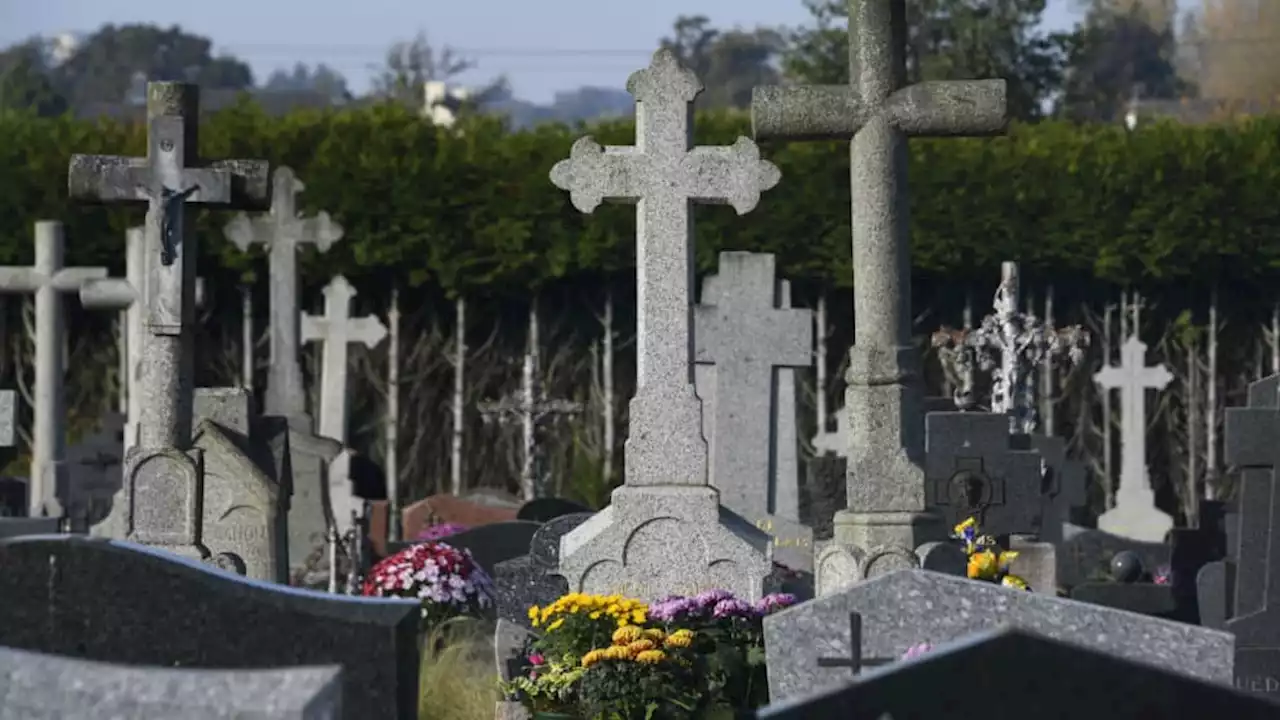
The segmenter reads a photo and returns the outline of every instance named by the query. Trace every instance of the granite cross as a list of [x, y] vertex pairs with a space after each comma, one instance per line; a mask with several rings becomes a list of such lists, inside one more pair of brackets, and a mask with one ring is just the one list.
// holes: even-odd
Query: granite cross
[[180, 83], [149, 83], [147, 100], [148, 150], [146, 158], [88, 155], [71, 156], [68, 183], [71, 198], [93, 202], [146, 202], [148, 206], [145, 225], [146, 289], [142, 294], [145, 301], [147, 334], [140, 376], [143, 398], [139, 445], [145, 448], [176, 448], [184, 451], [190, 443], [194, 384], [192, 351], [196, 266], [195, 236], [184, 232], [184, 204], [199, 203], [234, 209], [257, 209], [269, 202], [268, 163], [255, 160], [228, 160], [202, 164], [198, 155], [199, 87]]
[[557, 399], [547, 399], [539, 397], [537, 384], [530, 375], [525, 380], [519, 396], [509, 396], [497, 401], [478, 403], [477, 407], [484, 420], [496, 419], [500, 422], [512, 419], [520, 419], [524, 436], [521, 475], [521, 492], [525, 501], [548, 496], [548, 488], [539, 486], [545, 483], [541, 467], [541, 455], [537, 441], [537, 429], [544, 419], [560, 415], [571, 416], [581, 412], [582, 404], [573, 401]]
[[[771, 569], [768, 536], [720, 506], [718, 493], [709, 485], [707, 450], [701, 427], [702, 406], [693, 386], [693, 203], [728, 203], [741, 215], [756, 207], [761, 192], [776, 185], [781, 175], [774, 165], [760, 159], [756, 143], [741, 137], [731, 146], [694, 147], [692, 141], [692, 103], [703, 87], [695, 74], [680, 66], [672, 50], [657, 50], [649, 66], [630, 75], [626, 87], [636, 100], [636, 145], [603, 147], [587, 136], [574, 142], [569, 157], [552, 167], [551, 181], [569, 192], [573, 206], [589, 214], [605, 199], [636, 204], [637, 353], [636, 388], [629, 405], [630, 431], [624, 447], [624, 484], [614, 491], [609, 509], [562, 538], [559, 571], [572, 589], [584, 592], [618, 592], [620, 587], [649, 602], [670, 593], [721, 587], [745, 598], [759, 598]], [[682, 551], [681, 562], [665, 560], [674, 547]]]
[[0, 267], [0, 293], [34, 294], [35, 313], [33, 413], [28, 510], [31, 517], [62, 517], [63, 508], [57, 496], [57, 483], [54, 476], [65, 449], [65, 417], [62, 357], [65, 327], [61, 293], [78, 291], [85, 280], [106, 277], [108, 270], [103, 267], [64, 267], [64, 237], [62, 223], [54, 221], [40, 221], [35, 224], [35, 261], [32, 267]]
[[699, 393], [704, 399], [704, 434], [710, 444], [710, 478], [721, 494], [721, 503], [753, 521], [779, 511], [776, 504], [781, 488], [772, 487], [776, 482], [774, 449], [771, 442], [776, 432], [777, 412], [794, 412], [794, 408], [777, 408], [775, 367], [809, 367], [813, 363], [811, 310], [777, 308], [778, 293], [774, 255], [739, 252], [721, 252], [718, 273], [703, 280], [702, 302], [695, 306], [695, 376]]
[[346, 387], [348, 363], [348, 346], [353, 343], [361, 343], [372, 350], [386, 337], [386, 328], [376, 316], [351, 317], [350, 303], [357, 293], [344, 276], [336, 275], [324, 289], [324, 315], [302, 315], [302, 342], [323, 342], [321, 370], [322, 384], [319, 407], [319, 434], [344, 443], [346, 438]]
[[1173, 378], [1163, 365], [1145, 366], [1146, 345], [1135, 335], [1130, 337], [1121, 348], [1121, 365], [1107, 366], [1094, 375], [1094, 379], [1105, 391], [1118, 388], [1121, 392], [1122, 421], [1120, 486], [1116, 493], [1116, 506], [1098, 517], [1098, 528], [1112, 533], [1147, 542], [1163, 542], [1166, 534], [1172, 527], [1172, 519], [1156, 507], [1146, 468], [1146, 404], [1145, 393], [1147, 389], [1163, 389]]
[[862, 619], [859, 612], [850, 612], [849, 617], [850, 629], [849, 658], [833, 658], [821, 657], [816, 660], [819, 667], [838, 668], [849, 668], [853, 676], [859, 674], [864, 667], [876, 667], [890, 664], [895, 661], [888, 659], [862, 659]]
[[343, 237], [343, 228], [322, 211], [311, 217], [302, 217], [298, 211], [296, 196], [306, 188], [289, 167], [278, 167], [273, 173], [273, 197], [270, 212], [252, 219], [240, 212], [225, 228], [224, 233], [240, 250], [247, 251], [254, 242], [268, 246], [270, 275], [270, 362], [263, 407], [266, 414], [297, 418], [306, 416], [306, 399], [299, 353], [299, 310], [297, 254], [300, 245], [313, 244], [323, 253]]
[[126, 458], [122, 496], [116, 498], [124, 508], [128, 539], [197, 558], [207, 558], [210, 552], [202, 545], [200, 508], [203, 490], [203, 468], [198, 454], [190, 454], [194, 392], [194, 320], [196, 261], [195, 236], [184, 233], [185, 203], [199, 203], [237, 209], [259, 209], [269, 204], [268, 164], [264, 161], [232, 160], [202, 164], [198, 155], [199, 90], [195, 85], [179, 83], [149, 83], [147, 92], [148, 150], [146, 158], [112, 156], [72, 155], [67, 182], [71, 198], [93, 202], [146, 202], [145, 234], [146, 286], [139, 290], [147, 313], [139, 377], [142, 393], [137, 445]]
[[[906, 83], [906, 0], [848, 0], [849, 85], [754, 87], [751, 107], [753, 128], [757, 140], [850, 140], [854, 296], [858, 340], [851, 349], [846, 408], [854, 422], [849, 438], [848, 509], [844, 522], [861, 544], [911, 546], [942, 538], [946, 529], [910, 515], [925, 512], [924, 481], [919, 465], [923, 445], [920, 371], [911, 329], [910, 255], [907, 181], [907, 137], [1003, 134], [1007, 121], [1005, 80]], [[884, 512], [896, 512], [902, 522], [884, 523]]]

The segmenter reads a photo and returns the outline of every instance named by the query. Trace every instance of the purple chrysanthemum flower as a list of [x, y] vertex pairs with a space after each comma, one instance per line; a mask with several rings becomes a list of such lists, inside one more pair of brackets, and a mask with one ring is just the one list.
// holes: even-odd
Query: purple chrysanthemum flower
[[693, 598], [694, 602], [701, 608], [710, 608], [715, 606], [721, 601], [734, 598], [733, 594], [727, 590], [719, 589], [713, 589], [702, 592]]
[[717, 618], [736, 617], [752, 617], [755, 613], [754, 608], [747, 602], [730, 596], [716, 603], [713, 610], [713, 617]]
[[767, 615], [790, 606], [796, 602], [796, 596], [788, 593], [772, 593], [761, 598], [754, 606], [756, 611], [762, 615]]
[[908, 660], [916, 658], [932, 650], [932, 645], [928, 643], [919, 643], [907, 649], [901, 659], [904, 660]]
[[467, 526], [456, 523], [443, 523], [429, 526], [420, 531], [416, 538], [417, 541], [433, 541], [463, 532], [469, 529]]
[[690, 614], [695, 608], [692, 599], [676, 596], [672, 596], [650, 606], [648, 612], [650, 618], [663, 622], [670, 622]]

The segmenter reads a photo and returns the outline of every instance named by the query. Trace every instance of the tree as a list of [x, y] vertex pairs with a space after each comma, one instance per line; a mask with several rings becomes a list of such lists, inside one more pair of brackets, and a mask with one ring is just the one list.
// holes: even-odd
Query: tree
[[1280, 4], [1272, 0], [1202, 0], [1202, 9], [1196, 14], [1199, 80], [1202, 97], [1215, 99], [1256, 101], [1270, 105], [1280, 100]]
[[1058, 109], [1062, 114], [1073, 119], [1111, 122], [1119, 119], [1132, 97], [1171, 99], [1193, 94], [1194, 87], [1180, 78], [1176, 64], [1177, 48], [1173, 27], [1177, 5], [1170, 0], [1092, 0], [1084, 20], [1073, 33], [1063, 96]]
[[[472, 61], [461, 57], [450, 48], [446, 47], [437, 52], [428, 41], [425, 33], [419, 33], [413, 40], [397, 42], [388, 50], [384, 68], [373, 82], [375, 95], [383, 98], [400, 102], [413, 107], [421, 107], [424, 102], [423, 85], [429, 81], [446, 81], [464, 72], [474, 69], [477, 65]], [[500, 77], [491, 81], [478, 90], [471, 93], [469, 100], [472, 105], [479, 106], [509, 97], [509, 87], [505, 78]]]
[[52, 70], [52, 80], [74, 107], [82, 108], [95, 103], [116, 103], [121, 101], [131, 86], [136, 73], [143, 73], [148, 81], [190, 81], [207, 89], [250, 89], [253, 85], [252, 71], [246, 63], [227, 55], [213, 56], [211, 39], [187, 33], [175, 25], [166, 29], [152, 25], [135, 24], [118, 26], [107, 24], [84, 40], [69, 59]]
[[709, 18], [700, 16], [678, 16], [673, 26], [673, 36], [662, 40], [660, 45], [673, 51], [683, 66], [694, 71], [703, 82], [705, 89], [696, 102], [698, 109], [724, 107], [749, 108], [752, 87], [779, 83], [780, 75], [771, 62], [783, 45], [783, 39], [779, 31], [763, 28], [747, 31], [738, 29], [723, 31], [711, 27]]
[[[1007, 80], [1010, 116], [1023, 119], [1039, 118], [1049, 98], [1061, 88], [1066, 43], [1064, 36], [1043, 33], [1038, 28], [1047, 0], [908, 0], [906, 49], [908, 80], [954, 80], [993, 77]], [[805, 0], [815, 23], [792, 34], [790, 46], [783, 59], [784, 72], [793, 80], [810, 83], [842, 83], [848, 81], [847, 9], [844, 0]]]
[[341, 74], [322, 63], [312, 68], [303, 63], [297, 63], [291, 72], [280, 69], [273, 72], [264, 84], [263, 89], [270, 92], [309, 91], [321, 93], [336, 102], [349, 101], [352, 96], [348, 89], [346, 80]]
[[0, 53], [0, 110], [30, 110], [42, 116], [59, 115], [67, 109], [66, 100], [53, 86], [42, 48], [42, 41], [36, 38], [9, 48]]

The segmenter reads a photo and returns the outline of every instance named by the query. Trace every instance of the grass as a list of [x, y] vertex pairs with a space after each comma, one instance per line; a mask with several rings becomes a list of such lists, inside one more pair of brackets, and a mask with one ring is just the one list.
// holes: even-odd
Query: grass
[[492, 624], [471, 618], [458, 617], [444, 623], [423, 639], [418, 720], [492, 720], [499, 695], [497, 686], [498, 680], [492, 656]]

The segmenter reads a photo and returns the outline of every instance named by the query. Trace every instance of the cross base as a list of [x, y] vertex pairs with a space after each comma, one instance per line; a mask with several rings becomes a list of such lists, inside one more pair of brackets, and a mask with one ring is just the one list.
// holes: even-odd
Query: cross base
[[1167, 534], [1173, 527], [1173, 520], [1169, 515], [1155, 507], [1149, 491], [1146, 503], [1131, 503], [1128, 498], [1123, 498], [1124, 502], [1119, 502], [1113, 509], [1109, 510], [1098, 517], [1098, 528], [1111, 534], [1143, 542], [1156, 543], [1164, 543]]
[[694, 595], [706, 590], [725, 589], [750, 602], [763, 596], [765, 581], [772, 571], [772, 549], [769, 535], [719, 504], [719, 492], [708, 486], [650, 486], [630, 487], [625, 485], [613, 491], [610, 505], [561, 539], [559, 572], [569, 583], [570, 591], [605, 594], [619, 593], [651, 603], [671, 594]]

